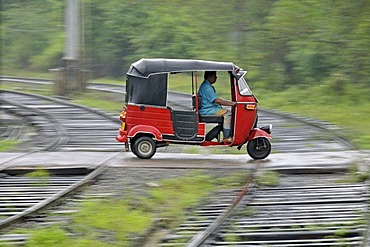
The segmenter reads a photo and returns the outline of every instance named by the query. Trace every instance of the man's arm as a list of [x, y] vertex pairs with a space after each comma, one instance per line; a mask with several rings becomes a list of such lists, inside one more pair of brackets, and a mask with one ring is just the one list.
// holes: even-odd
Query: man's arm
[[214, 101], [214, 103], [216, 103], [220, 105], [227, 106], [235, 106], [236, 104], [236, 102], [229, 101], [218, 98], [217, 97]]

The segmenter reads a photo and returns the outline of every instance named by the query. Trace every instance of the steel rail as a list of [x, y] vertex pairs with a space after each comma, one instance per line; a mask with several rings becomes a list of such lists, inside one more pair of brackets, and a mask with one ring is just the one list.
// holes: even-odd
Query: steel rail
[[187, 244], [186, 246], [189, 247], [197, 247], [202, 245], [209, 237], [211, 235], [217, 230], [232, 213], [234, 210], [248, 193], [249, 192], [253, 189], [255, 185], [255, 181], [256, 173], [257, 168], [255, 167], [252, 171], [247, 180], [231, 203], [229, 207], [227, 207], [225, 211], [210, 224], [204, 231], [200, 232], [193, 237]]
[[[33, 112], [40, 116], [44, 116], [47, 120], [51, 122], [54, 127], [55, 132], [58, 136], [53, 142], [42, 148], [39, 151], [51, 150], [58, 147], [62, 146], [66, 143], [67, 143], [69, 138], [66, 130], [62, 124], [55, 118], [50, 114], [44, 111], [38, 110], [40, 109], [30, 107], [20, 103], [1, 97], [0, 102], [2, 102], [19, 108], [24, 109], [30, 112]], [[8, 91], [0, 90], [0, 94], [5, 92], [20, 93], [16, 92], [7, 90]]]

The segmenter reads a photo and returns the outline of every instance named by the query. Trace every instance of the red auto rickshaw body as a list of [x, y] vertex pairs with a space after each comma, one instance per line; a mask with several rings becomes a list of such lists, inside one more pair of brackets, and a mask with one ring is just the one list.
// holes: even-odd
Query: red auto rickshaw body
[[[256, 128], [257, 122], [257, 100], [250, 90], [244, 78], [246, 72], [231, 63], [225, 63], [209, 61], [193, 60], [158, 59], [142, 59], [131, 65], [127, 73], [126, 94], [126, 101], [120, 116], [122, 125], [116, 137], [117, 141], [125, 143], [126, 150], [130, 147], [132, 152], [140, 158], [151, 158], [154, 154], [157, 147], [167, 146], [171, 143], [193, 144], [204, 146], [224, 145], [241, 147], [242, 145], [255, 139], [259, 139], [259, 143], [253, 142], [248, 149], [248, 153], [257, 150], [258, 155], [252, 158], [258, 159], [268, 155], [270, 151], [270, 143], [266, 140], [271, 138], [269, 128]], [[206, 124], [218, 124], [219, 130], [222, 130], [222, 116], [200, 116], [197, 91], [198, 84], [197, 71], [226, 71], [230, 79], [230, 99], [238, 104], [232, 108], [231, 128], [233, 139], [233, 143], [223, 143], [218, 137], [216, 142], [207, 136]], [[167, 104], [167, 89], [169, 73], [191, 73], [192, 83], [192, 103], [187, 110], [174, 109]], [[260, 150], [265, 150], [268, 149], [267, 155], [265, 151], [262, 155]]]
[[[176, 142], [175, 133], [173, 123], [173, 111], [170, 107], [166, 107], [140, 106], [136, 105], [128, 104], [123, 111], [125, 116], [124, 120], [125, 126], [126, 131], [117, 137], [118, 140], [122, 135], [128, 138], [135, 138], [135, 136], [142, 134], [149, 134], [153, 136], [156, 141], [172, 141]], [[198, 131], [197, 136], [201, 136], [198, 142], [202, 140], [205, 134], [205, 123], [198, 123]], [[181, 139], [176, 141], [181, 142]], [[121, 117], [121, 121], [123, 120]]]

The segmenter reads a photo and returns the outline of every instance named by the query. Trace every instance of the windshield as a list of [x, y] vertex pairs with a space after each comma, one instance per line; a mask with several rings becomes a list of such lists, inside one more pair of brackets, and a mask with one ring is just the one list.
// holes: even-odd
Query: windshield
[[252, 93], [245, 79], [243, 78], [245, 77], [241, 77], [238, 81], [238, 83], [239, 93], [244, 96], [251, 95], [252, 95]]

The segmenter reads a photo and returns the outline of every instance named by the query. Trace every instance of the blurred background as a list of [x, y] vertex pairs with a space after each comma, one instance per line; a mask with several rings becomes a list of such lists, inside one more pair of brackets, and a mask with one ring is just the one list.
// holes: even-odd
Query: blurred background
[[[263, 107], [300, 114], [325, 120], [346, 128], [346, 135], [360, 148], [370, 149], [370, 112], [369, 108], [370, 98], [370, 0], [349, 1], [345, 0], [308, 0], [304, 1], [288, 0], [203, 0], [191, 1], [169, 0], [78, 0], [1, 0], [1, 75], [29, 76], [48, 78], [53, 78], [50, 69], [67, 67], [70, 59], [78, 61], [76, 66], [89, 72], [89, 80], [116, 80], [124, 83], [126, 72], [131, 63], [141, 58], [189, 58], [232, 62], [248, 71], [248, 79], [251, 87]], [[76, 34], [77, 47], [73, 52], [76, 57], [69, 57], [70, 49], [66, 30], [72, 17], [68, 15], [68, 3], [74, 3], [78, 14]]]

